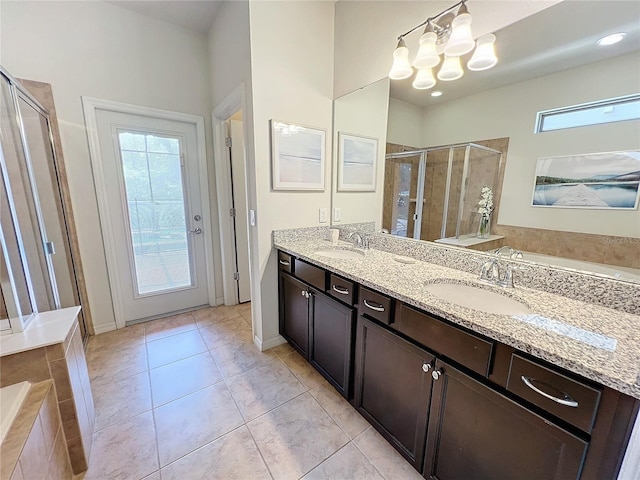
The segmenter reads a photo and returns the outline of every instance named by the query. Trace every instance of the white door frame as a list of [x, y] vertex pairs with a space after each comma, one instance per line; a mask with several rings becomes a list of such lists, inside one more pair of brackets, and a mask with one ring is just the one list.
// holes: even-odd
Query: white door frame
[[[229, 213], [232, 206], [232, 192], [228, 181], [231, 177], [230, 167], [226, 160], [224, 122], [240, 109], [243, 113], [243, 138], [246, 149], [247, 142], [246, 101], [244, 91], [244, 84], [241, 84], [213, 110], [212, 115], [214, 142], [214, 158], [220, 232], [224, 305], [232, 305], [237, 303], [237, 288], [234, 276], [235, 269], [234, 250], [234, 231], [231, 217]], [[254, 299], [253, 281], [251, 281], [251, 298]], [[251, 242], [249, 238], [249, 244], [251, 250]], [[248, 168], [244, 169], [248, 174]], [[250, 272], [251, 270], [251, 258], [250, 260]]]
[[204, 118], [199, 116], [140, 106], [83, 96], [82, 100], [90, 154], [99, 211], [100, 222], [103, 236], [109, 281], [111, 288], [111, 294], [117, 328], [125, 327], [123, 300], [120, 293], [116, 256], [114, 233], [107, 203], [109, 192], [103, 173], [102, 165], [103, 161], [100, 149], [97, 125], [97, 109], [175, 121], [194, 125], [196, 133], [199, 178], [202, 208], [202, 219], [205, 249], [205, 256], [209, 304], [216, 305], [211, 216], [209, 204], [209, 194], [205, 137]]

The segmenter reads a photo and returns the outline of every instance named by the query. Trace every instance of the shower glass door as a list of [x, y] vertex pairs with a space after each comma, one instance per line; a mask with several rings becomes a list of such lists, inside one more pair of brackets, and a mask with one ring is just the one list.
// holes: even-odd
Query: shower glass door
[[411, 238], [419, 238], [422, 212], [424, 181], [422, 153], [412, 153], [390, 154], [386, 157], [383, 214], [383, 227], [389, 230], [391, 234]]

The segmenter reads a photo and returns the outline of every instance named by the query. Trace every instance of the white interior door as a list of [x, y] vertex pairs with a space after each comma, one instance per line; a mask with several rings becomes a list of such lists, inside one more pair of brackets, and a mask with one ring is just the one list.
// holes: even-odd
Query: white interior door
[[208, 304], [208, 290], [198, 163], [197, 127], [190, 123], [108, 110], [96, 109], [96, 122], [103, 180], [109, 191], [100, 211], [103, 230], [106, 222], [111, 235], [103, 235], [107, 249], [114, 257], [110, 263], [109, 273], [111, 288], [116, 290], [120, 311], [124, 319], [118, 319], [118, 324], [165, 315], [174, 312]]
[[233, 208], [235, 208], [235, 217], [234, 217], [236, 256], [238, 299], [240, 303], [251, 301], [249, 269], [248, 214], [246, 187], [245, 154], [243, 140], [243, 126], [241, 121], [235, 120], [229, 120], [229, 131], [231, 142], [230, 150], [233, 194]]

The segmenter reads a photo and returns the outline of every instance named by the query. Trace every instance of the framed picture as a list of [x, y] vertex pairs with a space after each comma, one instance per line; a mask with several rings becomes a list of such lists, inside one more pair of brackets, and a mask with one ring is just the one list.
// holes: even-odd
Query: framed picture
[[640, 188], [640, 151], [622, 151], [541, 158], [537, 160], [532, 206], [544, 207], [594, 209], [621, 209], [634, 210], [638, 208]]
[[272, 186], [274, 190], [308, 190], [325, 191], [325, 140], [326, 134], [324, 130], [283, 122], [271, 119], [272, 163]]
[[338, 191], [369, 191], [374, 192], [376, 189], [376, 166], [378, 150], [378, 139], [339, 132], [338, 165]]

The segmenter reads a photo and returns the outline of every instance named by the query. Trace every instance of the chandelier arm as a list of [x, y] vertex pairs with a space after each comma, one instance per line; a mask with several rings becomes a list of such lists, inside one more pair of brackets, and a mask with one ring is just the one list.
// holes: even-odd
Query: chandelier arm
[[[402, 40], [405, 36], [410, 34], [422, 27], [427, 25], [428, 23], [438, 19], [438, 18], [460, 6], [465, 4], [467, 0], [461, 0], [461, 1], [446, 9], [442, 11], [436, 15], [428, 18], [423, 22], [397, 37], [398, 41]], [[433, 24], [437, 26], [437, 23]]]

